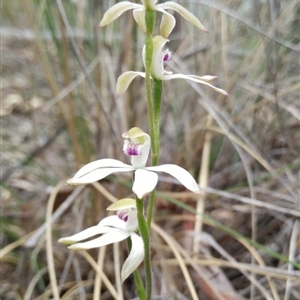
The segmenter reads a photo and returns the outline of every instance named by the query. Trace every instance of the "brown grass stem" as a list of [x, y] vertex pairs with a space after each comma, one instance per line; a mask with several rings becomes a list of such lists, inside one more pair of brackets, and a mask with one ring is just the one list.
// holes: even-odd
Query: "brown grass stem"
[[[199, 183], [201, 189], [207, 187], [209, 179], [210, 156], [211, 152], [211, 147], [212, 133], [208, 130], [204, 135], [204, 141], [202, 153], [201, 164], [199, 176]], [[196, 213], [197, 211], [196, 218], [194, 228], [195, 233], [195, 238], [193, 244], [193, 252], [196, 258], [197, 254], [198, 255], [201, 242], [196, 236], [202, 231], [203, 220], [203, 216], [205, 207], [205, 194], [203, 193], [197, 198]], [[209, 114], [206, 121], [206, 126], [210, 127], [212, 125], [213, 121], [212, 117]]]
[[49, 198], [47, 207], [46, 216], [46, 245], [47, 263], [49, 271], [49, 273], [51, 288], [54, 299], [55, 299], [59, 300], [60, 298], [59, 291], [57, 283], [57, 278], [55, 268], [54, 257], [53, 252], [52, 231], [52, 216], [54, 204], [58, 193], [63, 186], [64, 186], [65, 182], [59, 182], [55, 187]]

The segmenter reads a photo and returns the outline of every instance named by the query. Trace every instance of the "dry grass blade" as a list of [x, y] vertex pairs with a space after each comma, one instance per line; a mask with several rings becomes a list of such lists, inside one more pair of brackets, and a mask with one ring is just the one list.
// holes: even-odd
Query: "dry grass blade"
[[47, 263], [49, 271], [49, 272], [51, 287], [51, 291], [53, 295], [54, 299], [60, 299], [58, 286], [57, 284], [57, 280], [54, 261], [52, 237], [52, 219], [51, 221], [53, 211], [54, 203], [56, 199], [58, 193], [65, 183], [66, 182], [61, 182], [57, 184], [57, 185], [54, 189], [49, 198], [46, 214], [46, 243]]
[[[189, 289], [189, 291], [193, 300], [199, 300], [198, 296], [189, 273], [185, 264], [178, 250], [174, 244], [174, 242], [173, 238], [167, 235], [160, 227], [153, 223], [152, 222], [151, 227], [153, 229], [166, 241], [174, 255], [175, 256], [179, 266], [180, 266], [181, 270], [186, 281], [186, 283]], [[222, 297], [220, 300], [224, 300]]]
[[[209, 178], [209, 164], [211, 152], [211, 142], [212, 138], [211, 131], [210, 133], [209, 131], [205, 133], [203, 149], [202, 157], [201, 162], [201, 167], [199, 175], [199, 184], [201, 188], [206, 188], [208, 184]], [[197, 200], [197, 205], [196, 209], [197, 213], [196, 218], [194, 230], [196, 235], [202, 232], [202, 220], [205, 207], [205, 196], [201, 194]], [[195, 239], [194, 242], [193, 247], [193, 251], [196, 256], [199, 251], [200, 243], [201, 241]], [[209, 128], [211, 126], [212, 120], [211, 116], [208, 116], [208, 118], [206, 124]]]
[[86, 260], [97, 273], [103, 282], [106, 286], [112, 297], [116, 300], [120, 299], [117, 297], [119, 297], [118, 293], [112, 284], [106, 276], [101, 268], [97, 264], [91, 256], [85, 251], [80, 251], [79, 254], [83, 256]]
[[[64, 202], [53, 214], [51, 217], [51, 222], [52, 224], [56, 222], [59, 218], [70, 206], [84, 189], [85, 187], [83, 186], [79, 187], [72, 192], [72, 193]], [[46, 224], [43, 224], [26, 242], [24, 246], [30, 248], [35, 246], [45, 231], [46, 229]]]
[[[296, 260], [295, 259], [296, 249], [297, 239], [299, 236], [299, 224], [298, 219], [294, 224], [292, 233], [290, 241], [290, 250], [289, 257], [290, 261]], [[291, 289], [292, 291], [292, 285], [290, 279], [288, 279], [286, 283], [286, 288], [284, 298], [284, 300], [286, 300], [290, 299]], [[294, 270], [293, 269], [293, 267], [290, 263], [288, 266], [288, 271]], [[300, 280], [300, 274], [299, 276], [299, 282]]]

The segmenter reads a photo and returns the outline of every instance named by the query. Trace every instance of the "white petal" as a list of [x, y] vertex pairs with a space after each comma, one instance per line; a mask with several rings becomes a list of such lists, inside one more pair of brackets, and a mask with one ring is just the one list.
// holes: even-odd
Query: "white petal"
[[195, 26], [207, 33], [208, 33], [208, 31], [198, 19], [191, 13], [183, 7], [180, 5], [172, 1], [171, 1], [156, 5], [156, 9], [161, 9], [159, 8], [166, 9], [170, 9], [175, 11], [180, 14], [180, 15], [191, 23]]
[[162, 12], [163, 14], [160, 26], [160, 34], [165, 38], [167, 38], [170, 34], [174, 28], [176, 24], [176, 21], [174, 17], [170, 14], [164, 10], [162, 9], [155, 9], [158, 11]]
[[88, 249], [97, 248], [110, 244], [114, 243], [119, 242], [127, 238], [130, 234], [130, 233], [124, 230], [119, 230], [115, 229], [115, 230], [100, 237], [90, 241], [84, 243], [80, 243], [74, 244], [68, 247], [69, 249], [76, 250], [81, 250]]
[[163, 59], [164, 54], [162, 50], [165, 45], [168, 41], [168, 39], [166, 39], [162, 36], [155, 36], [153, 39], [153, 53], [151, 67], [151, 74], [154, 78], [162, 80], [165, 72], [164, 70]]
[[57, 241], [60, 243], [65, 244], [70, 244], [75, 243], [79, 241], [84, 240], [91, 237], [99, 234], [108, 233], [112, 231], [114, 229], [107, 227], [103, 227], [98, 225], [86, 229], [78, 233], [68, 237], [61, 238]]
[[107, 10], [102, 19], [99, 25], [101, 27], [105, 26], [110, 23], [116, 19], [125, 12], [131, 9], [137, 9], [144, 6], [139, 4], [135, 4], [131, 2], [127, 1], [123, 1], [123, 2], [118, 3], [113, 6], [109, 9]]
[[145, 10], [143, 9], [137, 9], [139, 10], [134, 10], [133, 13], [134, 18], [137, 23], [142, 31], [146, 34], [147, 33], [147, 29], [145, 21]]
[[140, 72], [128, 71], [119, 76], [118, 80], [117, 81], [116, 89], [117, 97], [119, 97], [127, 90], [129, 85], [132, 81], [132, 80], [138, 76], [145, 78], [145, 74], [144, 72]]
[[[117, 215], [111, 215], [113, 216], [109, 216], [101, 220], [98, 225], [99, 226], [107, 228], [109, 228], [113, 227], [119, 229], [125, 229], [126, 227], [126, 223], [120, 219]], [[108, 227], [109, 226], [111, 227]]]
[[132, 166], [123, 163], [123, 162], [113, 159], [102, 159], [90, 163], [82, 167], [74, 176], [74, 177], [68, 180], [66, 184], [73, 185], [77, 185], [89, 183], [97, 181], [107, 176], [112, 173], [117, 172], [125, 172], [133, 170]]
[[141, 199], [146, 195], [152, 191], [153, 191], [156, 185], [158, 180], [158, 176], [156, 173], [148, 171], [144, 169], [137, 169], [135, 172], [135, 176], [133, 185], [132, 190], [137, 196], [140, 200]]
[[201, 193], [199, 187], [197, 183], [190, 173], [188, 171], [181, 167], [173, 164], [165, 164], [165, 165], [150, 167], [148, 167], [145, 169], [157, 172], [164, 172], [169, 174], [176, 178], [183, 185], [188, 189], [195, 193]]
[[224, 90], [216, 87], [212, 85], [201, 79], [202, 78], [195, 75], [174, 74], [171, 75], [165, 75], [163, 76], [163, 80], [181, 79], [189, 80], [206, 85], [212, 88], [219, 93], [220, 93], [224, 95], [229, 96], [229, 94]]
[[132, 233], [131, 235], [132, 247], [129, 255], [125, 262], [124, 262], [121, 273], [122, 282], [124, 282], [127, 277], [138, 267], [143, 260], [144, 258], [144, 244], [142, 238], [135, 233]]

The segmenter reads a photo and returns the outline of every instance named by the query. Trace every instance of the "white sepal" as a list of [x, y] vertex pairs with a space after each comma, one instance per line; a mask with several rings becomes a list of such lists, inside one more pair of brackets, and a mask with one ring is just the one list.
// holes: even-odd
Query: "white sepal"
[[129, 237], [130, 233], [125, 230], [119, 229], [115, 229], [111, 228], [111, 232], [105, 234], [100, 237], [87, 242], [81, 243], [77, 243], [70, 246], [67, 248], [74, 250], [81, 250], [88, 249], [97, 248], [114, 243], [119, 242]]
[[191, 23], [195, 26], [207, 33], [208, 33], [208, 31], [198, 19], [191, 13], [179, 4], [172, 1], [169, 1], [164, 3], [156, 5], [156, 10], [162, 9], [164, 10], [166, 9], [170, 9], [175, 11], [180, 14], [180, 15]]
[[200, 189], [197, 183], [190, 173], [188, 171], [181, 167], [173, 164], [167, 164], [158, 166], [151, 167], [147, 167], [146, 169], [151, 171], [160, 172], [164, 172], [169, 174], [174, 177], [183, 185], [188, 189], [195, 193], [201, 193]]
[[78, 178], [74, 177], [68, 180], [67, 183], [69, 185], [76, 185], [74, 186], [85, 184], [92, 183], [102, 179], [113, 173], [128, 172], [134, 170], [133, 166], [128, 165], [128, 167], [120, 168], [108, 168], [96, 169]]
[[139, 4], [135, 4], [131, 2], [127, 1], [123, 1], [121, 2], [116, 4], [106, 11], [99, 25], [99, 27], [102, 27], [107, 25], [116, 19], [120, 16], [125, 12], [132, 9], [138, 9], [142, 7], [144, 7], [143, 6]]
[[[226, 96], [229, 96], [229, 94], [224, 90], [216, 87], [203, 80], [199, 75], [199, 77], [195, 75], [174, 74], [173, 74], [171, 75], [164, 75], [164, 80], [181, 79], [189, 80], [206, 85], [210, 87], [216, 91], [217, 92], [222, 94]], [[206, 79], [205, 76], [204, 79]]]
[[61, 238], [57, 241], [60, 243], [65, 244], [72, 244], [86, 239], [99, 234], [108, 233], [111, 231], [111, 228], [99, 227], [98, 225], [86, 229], [78, 233], [68, 237]]

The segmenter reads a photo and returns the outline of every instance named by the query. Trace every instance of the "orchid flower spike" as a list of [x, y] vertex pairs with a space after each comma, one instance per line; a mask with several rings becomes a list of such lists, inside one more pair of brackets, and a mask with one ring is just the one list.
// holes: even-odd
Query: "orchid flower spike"
[[[58, 242], [64, 244], [73, 244], [67, 248], [74, 250], [83, 250], [97, 248], [124, 240], [130, 237], [132, 243], [132, 247], [129, 254], [122, 267], [121, 276], [123, 282], [140, 264], [144, 258], [144, 244], [142, 239], [139, 235], [135, 233], [138, 227], [136, 204], [134, 199], [125, 198], [118, 201], [107, 208], [109, 210], [117, 211], [116, 215], [109, 216], [103, 219], [95, 226], [91, 227], [71, 236], [59, 239]], [[78, 242], [100, 234], [103, 234], [101, 236], [86, 242], [78, 243]]]
[[151, 146], [150, 136], [137, 127], [134, 127], [122, 135], [125, 139], [124, 144], [123, 151], [126, 155], [131, 157], [131, 165], [125, 164], [123, 162], [113, 159], [101, 159], [90, 163], [81, 168], [73, 177], [67, 181], [67, 184], [72, 185], [80, 185], [95, 182], [113, 173], [134, 171], [134, 182], [131, 190], [141, 199], [156, 188], [158, 180], [158, 175], [154, 172], [164, 172], [173, 176], [183, 185], [192, 192], [200, 194], [201, 193], [198, 185], [190, 173], [181, 167], [173, 164], [166, 164], [158, 166], [146, 167], [146, 163], [148, 158]]
[[180, 14], [184, 18], [198, 28], [207, 33], [209, 32], [196, 17], [191, 13], [183, 7], [177, 3], [172, 1], [165, 2], [161, 4], [157, 4], [157, 0], [142, 0], [142, 4], [138, 4], [127, 1], [122, 1], [116, 4], [106, 11], [99, 25], [101, 27], [105, 26], [112, 22], [125, 12], [129, 10], [133, 10], [133, 15], [135, 20], [143, 32], [146, 33], [147, 31], [145, 20], [145, 15], [146, 9], [149, 9], [161, 12], [163, 14], [162, 19], [160, 26], [160, 32], [163, 37], [168, 37], [171, 32], [175, 26], [176, 22], [175, 18], [165, 10], [173, 10]]
[[[155, 36], [153, 39], [153, 53], [151, 65], [151, 77], [158, 80], [163, 80], [182, 79], [189, 80], [206, 85], [212, 88], [216, 91], [224, 95], [228, 96], [228, 93], [224, 90], [216, 87], [209, 83], [208, 82], [213, 80], [217, 78], [216, 76], [207, 75], [203, 76], [190, 75], [178, 74], [172, 74], [172, 72], [165, 71], [164, 66], [164, 62], [168, 61], [171, 57], [171, 53], [168, 49], [163, 51], [163, 47], [169, 41], [162, 36]], [[138, 76], [145, 78], [146, 74], [142, 72], [129, 71], [124, 73], [118, 78], [117, 85], [117, 95], [120, 96], [126, 91], [129, 85], [134, 78]], [[143, 51], [143, 61], [145, 67], [145, 45]]]

